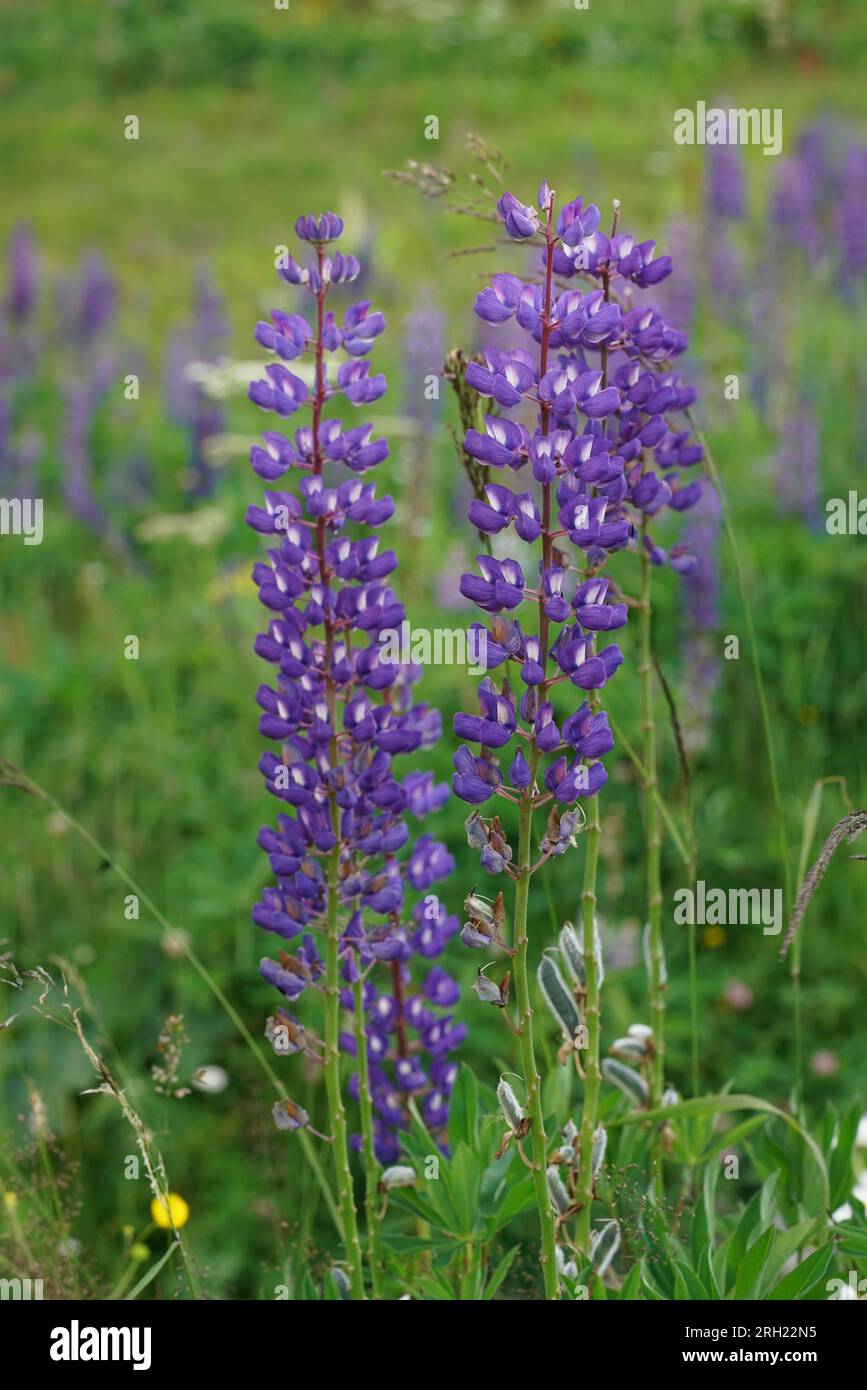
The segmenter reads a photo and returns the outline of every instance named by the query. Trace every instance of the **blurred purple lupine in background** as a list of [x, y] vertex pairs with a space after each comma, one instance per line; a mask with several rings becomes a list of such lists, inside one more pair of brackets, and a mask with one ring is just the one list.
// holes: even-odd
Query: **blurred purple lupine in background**
[[74, 276], [61, 278], [57, 286], [56, 299], [60, 333], [64, 342], [78, 350], [93, 352], [102, 336], [114, 328], [117, 310], [118, 288], [116, 278], [99, 253], [90, 253], [84, 257]]
[[797, 403], [793, 402], [783, 419], [777, 452], [775, 477], [780, 509], [783, 513], [798, 516], [813, 530], [820, 529], [823, 519], [820, 502], [818, 462], [819, 458], [819, 433], [812, 405], [807, 399]]
[[85, 255], [74, 275], [60, 279], [56, 291], [59, 339], [66, 358], [65, 415], [60, 455], [63, 467], [62, 494], [72, 516], [97, 533], [116, 551], [125, 551], [128, 545], [108, 515], [104, 500], [113, 463], [98, 478], [93, 446], [101, 412], [115, 388], [120, 396], [120, 367], [115, 336], [118, 295], [116, 278], [98, 253]]
[[742, 152], [738, 145], [708, 145], [706, 149], [704, 218], [707, 238], [709, 287], [712, 296], [725, 306], [729, 317], [737, 319], [739, 303], [743, 296], [745, 275], [744, 256], [732, 236], [732, 226], [742, 221], [746, 211], [746, 187]]
[[433, 438], [442, 415], [441, 385], [440, 378], [445, 351], [445, 315], [435, 306], [431, 292], [418, 294], [403, 324], [404, 413], [415, 424], [415, 433], [411, 442], [413, 467], [421, 465], [429, 456]]
[[22, 423], [18, 417], [27, 414], [26, 399], [33, 385], [38, 359], [38, 346], [35, 329], [35, 322], [39, 285], [39, 262], [34, 236], [28, 227], [20, 225], [13, 231], [9, 242], [7, 262], [7, 290], [0, 309], [0, 492], [7, 497], [35, 496], [38, 490], [36, 467], [42, 451], [42, 435], [33, 424]]
[[836, 211], [837, 234], [841, 269], [844, 281], [851, 281], [863, 276], [867, 270], [867, 145], [852, 142], [845, 151], [840, 178], [839, 199]]
[[230, 337], [230, 326], [226, 318], [223, 301], [207, 272], [200, 268], [194, 283], [192, 318], [189, 324], [170, 338], [165, 367], [167, 408], [170, 418], [183, 427], [189, 436], [186, 494], [192, 498], [199, 499], [212, 495], [216, 484], [216, 473], [209, 454], [209, 445], [224, 429], [224, 412], [193, 376], [196, 366], [218, 363], [225, 354]]
[[39, 280], [38, 260], [35, 242], [31, 229], [22, 224], [15, 229], [10, 237], [8, 257], [9, 281], [5, 309], [10, 320], [19, 327], [31, 319], [35, 311]]
[[679, 216], [670, 223], [664, 242], [669, 248], [672, 261], [678, 272], [662, 282], [659, 289], [659, 301], [667, 321], [676, 329], [687, 334], [691, 332], [696, 309], [697, 290], [696, 275], [696, 238], [694, 229], [688, 217]]

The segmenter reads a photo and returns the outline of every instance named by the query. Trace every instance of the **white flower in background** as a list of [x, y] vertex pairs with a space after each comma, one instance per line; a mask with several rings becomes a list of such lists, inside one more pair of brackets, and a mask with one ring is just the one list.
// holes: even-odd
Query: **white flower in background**
[[222, 1068], [215, 1065], [206, 1065], [197, 1069], [192, 1078], [192, 1084], [198, 1090], [207, 1094], [217, 1094], [223, 1091], [229, 1083], [229, 1074]]

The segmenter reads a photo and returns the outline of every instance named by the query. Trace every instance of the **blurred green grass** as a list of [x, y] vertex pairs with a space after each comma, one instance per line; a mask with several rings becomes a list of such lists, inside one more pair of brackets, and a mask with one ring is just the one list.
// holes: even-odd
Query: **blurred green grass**
[[[381, 172], [414, 157], [465, 169], [465, 132], [475, 129], [506, 151], [515, 189], [529, 195], [543, 173], [565, 192], [623, 201], [625, 223], [659, 237], [673, 214], [699, 206], [702, 152], [672, 147], [672, 110], [701, 98], [783, 107], [786, 134], [823, 108], [863, 116], [863, 76], [849, 59], [866, 37], [867, 15], [857, 4], [607, 4], [583, 14], [566, 5], [477, 7], [294, 5], [288, 15], [251, 4], [4, 5], [0, 153], [6, 172], [0, 238], [24, 217], [33, 225], [50, 274], [97, 245], [123, 283], [121, 322], [130, 354], [144, 361], [137, 423], [158, 466], [160, 503], [179, 510], [183, 439], [164, 422], [160, 377], [165, 336], [184, 308], [193, 266], [206, 255], [228, 303], [235, 355], [256, 360], [250, 328], [263, 307], [289, 301], [273, 280], [273, 247], [286, 241], [296, 212], [327, 206], [347, 211], [348, 243], [373, 236], [373, 295], [391, 319], [378, 356], [392, 383], [379, 417], [397, 409], [402, 392], [400, 327], [419, 284], [432, 285], [452, 342], [469, 340], [472, 292], [502, 257], [442, 258], [489, 235], [384, 180]], [[257, 548], [241, 518], [255, 491], [241, 453], [228, 468], [217, 502], [232, 521], [221, 541], [199, 549], [180, 539], [148, 548], [146, 575], [127, 569], [47, 498], [47, 539], [37, 551], [0, 545], [0, 752], [24, 766], [101, 839], [190, 938], [255, 1034], [270, 1002], [255, 970], [260, 944], [248, 914], [266, 871], [254, 837], [265, 816], [253, 693], [260, 677], [250, 648], [260, 612], [242, 576]], [[4, 788], [0, 794], [3, 871], [0, 930], [27, 966], [66, 957], [82, 972], [106, 1030], [133, 1075], [177, 1189], [191, 1202], [190, 1236], [212, 1293], [268, 1297], [301, 1218], [317, 1245], [331, 1237], [298, 1149], [271, 1129], [269, 1098], [243, 1046], [199, 979], [165, 950], [158, 927], [124, 920], [124, 886], [39, 803]], [[710, 390], [702, 409], [744, 549], [760, 634], [793, 852], [814, 780], [843, 773], [855, 805], [864, 804], [865, 572], [860, 539], [817, 537], [777, 514], [765, 462], [774, 438], [748, 402], [722, 402], [722, 375], [743, 367], [750, 345], [706, 307], [696, 343]], [[131, 1138], [103, 1098], [77, 1096], [90, 1082], [86, 1063], [63, 1034], [31, 1016], [0, 1035], [7, 1132], [26, 1134], [27, 1077], [42, 1091], [80, 1207], [74, 1223], [100, 1287], [113, 1284], [123, 1225], [146, 1223], [145, 1187], [121, 1178]], [[724, 546], [723, 632], [741, 634], [742, 660], [724, 664], [712, 737], [694, 768], [702, 876], [709, 884], [779, 885], [772, 807], [742, 614]], [[792, 1036], [789, 982], [773, 941], [735, 928], [720, 947], [700, 946], [700, 998], [706, 1081], [784, 1100], [791, 1086]], [[829, 1049], [839, 1065], [829, 1078], [807, 1074], [808, 1105], [853, 1096], [865, 1083], [862, 1006], [867, 967], [862, 866], [838, 861], [805, 922], [804, 965], [807, 1054]], [[797, 360], [810, 369], [821, 419], [823, 496], [841, 496], [862, 477], [863, 300], [837, 301], [805, 278], [799, 289]], [[392, 532], [415, 625], [443, 623], [430, 580], [454, 536], [452, 447], [442, 426], [422, 476], [414, 476], [396, 450], [386, 469], [400, 507]], [[148, 1094], [147, 1073], [164, 1016], [182, 1011], [190, 1035], [189, 1066], [219, 1062], [233, 1078], [226, 1093], [167, 1105]], [[620, 893], [600, 893], [610, 927], [642, 923], [643, 875], [639, 801], [625, 755], [606, 790], [606, 809], [622, 808]], [[684, 1087], [689, 1059], [685, 942], [669, 930], [671, 1074]], [[511, 1064], [508, 1041], [468, 995], [458, 1011], [472, 1023], [465, 1055], [490, 1074]], [[640, 964], [609, 977], [605, 1031], [612, 1038], [644, 1010]], [[660, 661], [678, 686], [678, 580], [667, 572], [657, 585]], [[480, 874], [461, 842], [459, 807], [436, 818], [460, 865], [444, 895], [453, 911]], [[460, 672], [431, 668], [423, 689], [445, 718], [471, 701], [473, 683]], [[610, 691], [613, 714], [634, 735], [638, 685], [628, 660]], [[549, 883], [558, 921], [577, 911], [575, 863], [555, 861]], [[766, 201], [772, 162], [746, 151], [753, 209]], [[749, 983], [754, 1003], [743, 1013], [727, 1008], [721, 991], [732, 977]], [[231, 406], [231, 432], [254, 434], [258, 413], [241, 401]], [[316, 1088], [287, 1063], [287, 1085], [315, 1114]], [[665, 791], [678, 798], [674, 744], [664, 733]], [[683, 874], [668, 844], [664, 862], [668, 900]], [[843, 812], [833, 787], [824, 796], [822, 832]], [[421, 494], [428, 514], [427, 533], [406, 539]], [[447, 732], [432, 762], [447, 777], [452, 743]], [[453, 949], [448, 962], [467, 982], [475, 964]], [[140, 662], [122, 659], [126, 633], [141, 638]], [[533, 900], [539, 936], [550, 928], [543, 894]], [[123, 118], [139, 115], [141, 140], [123, 141]], [[423, 140], [426, 114], [440, 116], [440, 142]]]

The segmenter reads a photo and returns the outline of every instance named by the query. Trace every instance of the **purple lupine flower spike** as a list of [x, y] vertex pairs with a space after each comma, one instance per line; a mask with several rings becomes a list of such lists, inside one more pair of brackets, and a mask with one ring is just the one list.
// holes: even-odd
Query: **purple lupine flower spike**
[[[488, 346], [467, 371], [467, 384], [506, 412], [521, 407], [523, 423], [503, 413], [486, 418], [484, 432], [468, 430], [464, 446], [474, 458], [500, 471], [470, 506], [469, 519], [478, 531], [510, 537], [495, 556], [477, 555], [478, 572], [463, 574], [459, 590], [487, 615], [487, 671], [503, 666], [519, 687], [487, 675], [479, 685], [479, 713], [457, 713], [453, 730], [466, 743], [455, 753], [454, 793], [474, 807], [499, 796], [512, 801], [534, 786], [534, 806], [553, 802], [561, 818], [546, 837], [547, 853], [563, 853], [580, 822], [579, 800], [596, 794], [606, 779], [602, 759], [614, 746], [606, 714], [597, 708], [598, 694], [624, 660], [619, 645], [607, 638], [627, 622], [627, 609], [604, 570], [617, 550], [636, 547], [639, 529], [666, 507], [686, 511], [699, 500], [702, 485], [689, 477], [703, 452], [676, 417], [693, 403], [696, 392], [679, 376], [674, 363], [686, 348], [685, 319], [675, 326], [634, 294], [665, 282], [673, 267], [670, 256], [614, 227], [610, 239], [600, 231], [600, 209], [578, 197], [553, 214], [553, 193], [543, 182], [536, 210], [509, 192], [501, 197], [497, 209], [511, 238], [545, 240], [540, 283], [500, 272], [476, 298], [476, 312], [493, 332], [514, 319], [538, 346], [537, 352]], [[475, 812], [467, 832], [486, 872], [516, 873], [486, 821]], [[686, 574], [693, 560], [683, 545], [666, 554], [647, 537], [655, 558]], [[528, 408], [535, 413], [535, 425], [526, 424]], [[590, 288], [570, 287], [577, 276]]]
[[30, 229], [22, 224], [15, 229], [10, 239], [8, 256], [9, 272], [9, 285], [7, 307], [10, 318], [18, 325], [25, 323], [31, 316], [35, 307], [38, 289], [38, 263], [34, 238]]
[[[280, 269], [285, 281], [305, 288], [314, 302], [309, 317], [276, 310], [256, 330], [256, 341], [277, 358], [250, 387], [250, 400], [279, 417], [251, 452], [252, 468], [267, 484], [263, 505], [249, 508], [247, 520], [272, 546], [252, 571], [269, 621], [254, 646], [274, 674], [257, 692], [261, 733], [278, 746], [260, 760], [267, 790], [282, 803], [276, 827], [263, 827], [259, 837], [274, 878], [252, 910], [255, 923], [287, 946], [263, 960], [260, 973], [292, 1003], [321, 988], [322, 962], [317, 942], [326, 941], [326, 972], [334, 967], [334, 930], [327, 913], [337, 911], [342, 1008], [353, 1009], [354, 986], [362, 985], [377, 1155], [382, 1162], [394, 1161], [410, 1095], [417, 1098], [433, 1133], [441, 1143], [454, 1071], [447, 1059], [464, 1034], [449, 1014], [458, 989], [441, 968], [419, 972], [418, 963], [438, 957], [459, 926], [430, 890], [454, 868], [448, 851], [428, 833], [413, 839], [407, 818], [420, 819], [440, 809], [449, 792], [426, 772], [395, 773], [398, 755], [433, 746], [441, 730], [437, 713], [412, 698], [419, 669], [387, 661], [381, 638], [399, 628], [406, 611], [388, 582], [397, 562], [373, 531], [393, 514], [392, 498], [378, 496], [369, 476], [389, 452], [370, 425], [346, 426], [328, 411], [339, 398], [358, 408], [377, 399], [386, 389], [385, 377], [371, 372], [366, 359], [386, 322], [365, 300], [338, 314], [328, 311], [329, 289], [357, 278], [358, 262], [333, 248], [344, 228], [337, 214], [299, 217], [295, 232], [314, 254], [302, 265], [290, 257]], [[313, 360], [312, 387], [286, 364], [306, 357]], [[327, 1050], [337, 1046], [334, 1012], [326, 1023]], [[341, 1032], [339, 1046], [354, 1053], [355, 1035]], [[291, 439], [283, 430], [290, 414], [299, 420]]]
[[[189, 442], [188, 491], [193, 498], [202, 498], [212, 494], [216, 481], [215, 469], [210, 457], [212, 442], [224, 430], [224, 412], [197, 382], [191, 379], [190, 373], [197, 365], [218, 363], [225, 352], [230, 330], [225, 314], [223, 301], [207, 273], [201, 269], [195, 279], [191, 322], [182, 332], [174, 335], [170, 341], [166, 365], [166, 395], [170, 416], [187, 430]], [[280, 315], [274, 326], [260, 324], [255, 332], [258, 342], [284, 359], [289, 357], [297, 336], [288, 315]], [[267, 341], [261, 334], [266, 328], [272, 336]]]

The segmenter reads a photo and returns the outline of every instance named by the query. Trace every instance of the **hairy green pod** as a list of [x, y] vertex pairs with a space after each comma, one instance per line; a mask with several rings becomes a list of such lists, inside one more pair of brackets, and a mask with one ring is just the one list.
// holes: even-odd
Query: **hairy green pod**
[[601, 1276], [607, 1269], [618, 1249], [620, 1244], [620, 1229], [617, 1220], [606, 1221], [594, 1234], [591, 1240], [589, 1254], [596, 1273]]
[[601, 1064], [601, 1071], [604, 1078], [619, 1088], [625, 1094], [638, 1105], [645, 1106], [649, 1098], [649, 1088], [643, 1077], [630, 1067], [610, 1058], [605, 1058]]
[[573, 995], [566, 985], [555, 961], [549, 956], [543, 956], [537, 975], [540, 989], [550, 1010], [558, 1022], [565, 1036], [571, 1041], [581, 1026], [581, 1017]]
[[591, 1164], [592, 1174], [594, 1178], [598, 1175], [604, 1160], [607, 1144], [607, 1131], [601, 1124], [594, 1132], [592, 1149]]
[[560, 1176], [559, 1168], [555, 1165], [550, 1165], [546, 1171], [548, 1192], [553, 1206], [561, 1217], [569, 1211], [571, 1204], [569, 1194]]
[[640, 1040], [632, 1037], [627, 1036], [616, 1039], [611, 1045], [611, 1052], [638, 1060], [643, 1060], [646, 1055], [646, 1047]]
[[501, 1078], [497, 1091], [497, 1095], [502, 1114], [513, 1133], [518, 1133], [525, 1122], [525, 1114], [508, 1082]]

